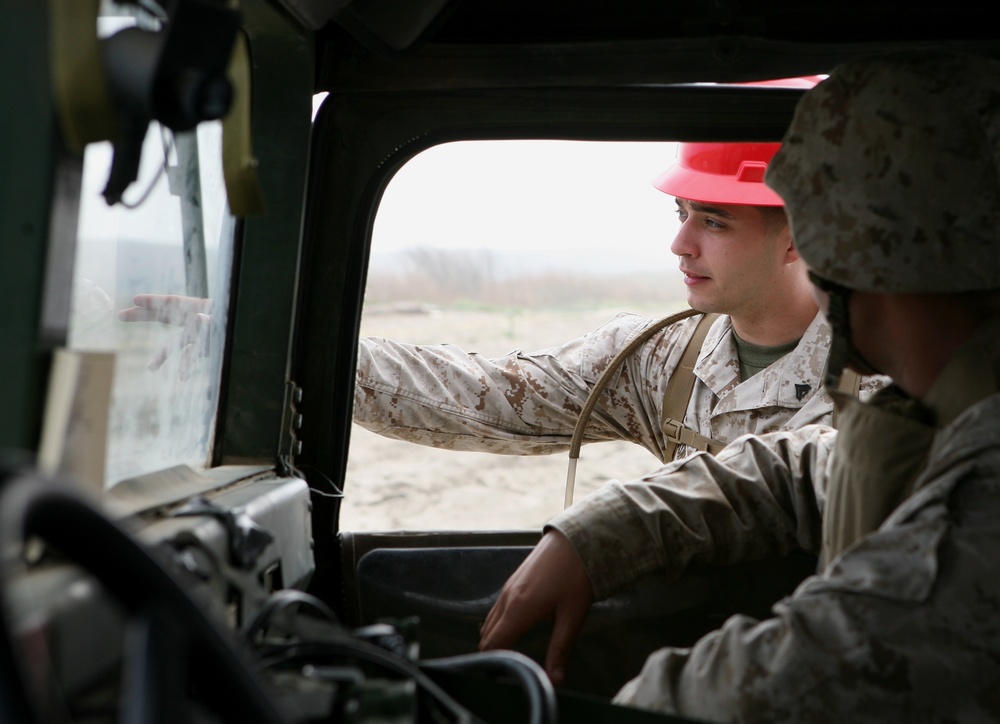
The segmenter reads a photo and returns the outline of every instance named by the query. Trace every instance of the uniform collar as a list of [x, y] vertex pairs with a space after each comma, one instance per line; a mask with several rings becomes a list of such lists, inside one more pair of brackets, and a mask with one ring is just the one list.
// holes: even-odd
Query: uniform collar
[[1000, 317], [996, 317], [979, 326], [973, 335], [946, 365], [922, 401], [936, 413], [938, 427], [946, 427], [963, 412], [985, 398], [1000, 391]]
[[761, 372], [742, 382], [739, 378], [739, 363], [730, 316], [723, 315], [712, 325], [695, 366], [695, 374], [719, 399], [715, 412], [776, 406], [795, 408], [803, 406], [821, 386], [828, 353], [831, 334], [830, 326], [819, 312], [806, 329], [794, 350]]

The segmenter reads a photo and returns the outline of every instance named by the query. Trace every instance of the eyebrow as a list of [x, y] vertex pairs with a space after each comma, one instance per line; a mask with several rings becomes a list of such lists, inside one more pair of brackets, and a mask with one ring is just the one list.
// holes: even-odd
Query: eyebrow
[[[730, 213], [719, 207], [692, 200], [684, 199], [683, 203], [690, 207], [691, 210], [702, 213], [719, 216], [728, 219], [736, 218]], [[676, 199], [678, 207], [682, 207], [682, 199]]]

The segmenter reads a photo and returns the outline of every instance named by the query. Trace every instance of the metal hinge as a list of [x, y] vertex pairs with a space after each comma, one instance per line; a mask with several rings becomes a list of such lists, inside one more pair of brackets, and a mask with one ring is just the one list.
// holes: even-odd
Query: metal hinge
[[282, 443], [279, 447], [279, 458], [287, 473], [295, 470], [295, 459], [302, 451], [302, 441], [299, 436], [303, 423], [303, 417], [299, 409], [303, 396], [303, 389], [291, 380], [286, 383], [285, 406], [284, 418], [282, 424]]

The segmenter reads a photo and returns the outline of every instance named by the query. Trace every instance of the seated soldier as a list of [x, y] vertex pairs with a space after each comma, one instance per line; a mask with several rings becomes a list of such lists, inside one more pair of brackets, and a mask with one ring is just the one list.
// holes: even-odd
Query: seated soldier
[[865, 403], [843, 396], [839, 432], [823, 426], [738, 439], [714, 457], [697, 453], [633, 484], [612, 483], [551, 521], [540, 543], [508, 581], [482, 629], [482, 649], [509, 647], [538, 620], [555, 619], [545, 667], [556, 684], [563, 680], [571, 648], [593, 601], [656, 569], [676, 578], [690, 562], [726, 564], [804, 549], [820, 553], [820, 569], [761, 621], [738, 615], [688, 649], [660, 649], [617, 695], [617, 703], [716, 721], [997, 721], [1000, 709], [1000, 447], [1000, 64], [984, 58], [931, 52], [893, 54], [844, 65], [804, 96], [766, 179], [787, 203], [795, 241], [834, 329], [828, 385], [847, 367], [889, 374], [895, 382]]

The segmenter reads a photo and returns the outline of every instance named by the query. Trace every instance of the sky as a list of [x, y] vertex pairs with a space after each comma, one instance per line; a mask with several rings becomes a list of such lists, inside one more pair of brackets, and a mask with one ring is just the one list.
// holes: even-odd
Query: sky
[[678, 227], [674, 199], [653, 188], [652, 181], [673, 162], [677, 145], [662, 143], [606, 143], [536, 140], [456, 142], [437, 146], [418, 154], [400, 169], [388, 185], [375, 220], [372, 249], [373, 257], [417, 246], [445, 249], [484, 248], [501, 253], [529, 253], [542, 264], [569, 264], [577, 268], [608, 271], [677, 269], [668, 247]]
[[[658, 271], [681, 276], [668, 247], [679, 227], [673, 199], [653, 188], [652, 181], [675, 160], [676, 144], [627, 142], [606, 143], [553, 140], [469, 141], [444, 144], [422, 151], [403, 166], [391, 180], [380, 203], [373, 230], [372, 259], [373, 268], [417, 246], [444, 249], [489, 249], [492, 253], [531, 254], [539, 266], [555, 267], [568, 264], [589, 271]], [[326, 94], [314, 96], [314, 115]]]

